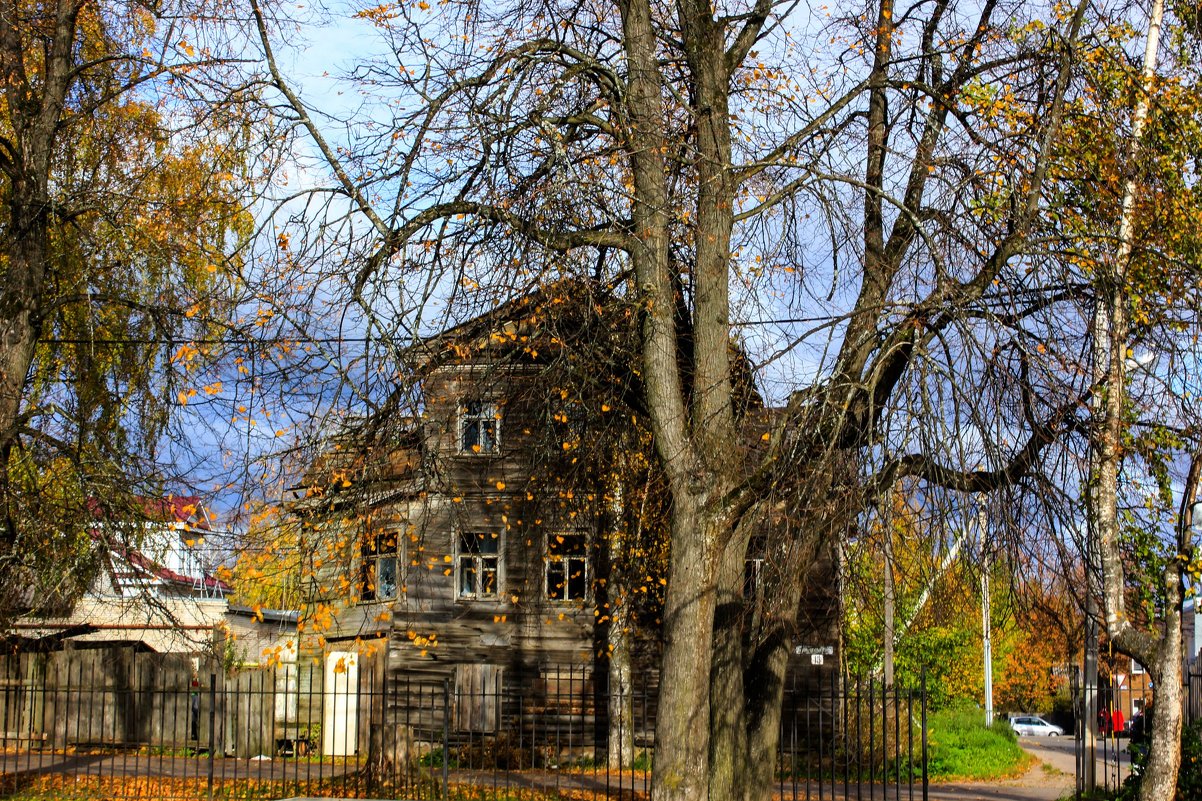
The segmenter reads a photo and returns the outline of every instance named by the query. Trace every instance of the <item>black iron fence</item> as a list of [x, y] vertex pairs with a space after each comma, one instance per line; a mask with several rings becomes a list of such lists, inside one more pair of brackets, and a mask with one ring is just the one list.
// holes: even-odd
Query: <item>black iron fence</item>
[[[252, 670], [226, 671], [196, 659], [116, 649], [10, 654], [0, 659], [0, 797], [231, 799], [313, 797], [455, 799], [649, 798], [654, 748], [654, 687], [637, 677], [623, 695], [608, 693], [585, 667], [544, 666], [519, 683], [506, 681], [503, 671], [463, 665], [440, 679], [421, 679], [384, 669], [382, 660], [346, 654]], [[775, 796], [786, 799], [926, 799], [925, 701], [921, 691], [894, 690], [825, 673], [820, 680], [789, 683], [784, 694]]]

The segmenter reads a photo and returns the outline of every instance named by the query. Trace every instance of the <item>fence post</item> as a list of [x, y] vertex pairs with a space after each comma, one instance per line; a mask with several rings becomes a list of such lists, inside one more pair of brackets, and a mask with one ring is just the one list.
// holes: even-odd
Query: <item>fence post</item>
[[442, 799], [449, 799], [449, 728], [450, 706], [450, 678], [444, 678], [443, 685], [443, 731], [442, 754]]
[[921, 714], [922, 786], [922, 801], [928, 801], [929, 786], [928, 767], [928, 733], [927, 718], [928, 704], [926, 674], [926, 669], [924, 665], [921, 672]]
[[207, 794], [209, 801], [212, 801], [214, 793], [215, 757], [216, 744], [215, 737], [217, 676], [215, 672], [210, 674], [210, 702], [209, 711], [208, 744], [207, 787]]

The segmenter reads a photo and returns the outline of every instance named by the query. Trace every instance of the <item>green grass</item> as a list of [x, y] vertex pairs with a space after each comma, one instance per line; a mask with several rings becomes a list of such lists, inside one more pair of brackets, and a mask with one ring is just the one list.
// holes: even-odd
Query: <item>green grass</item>
[[965, 779], [972, 780], [991, 780], [1019, 775], [1031, 766], [1032, 758], [1018, 746], [1014, 732], [1006, 721], [996, 720], [991, 727], [985, 727], [983, 712], [978, 709], [946, 710], [931, 714], [928, 719], [929, 756], [928, 761], [929, 777], [941, 780]]

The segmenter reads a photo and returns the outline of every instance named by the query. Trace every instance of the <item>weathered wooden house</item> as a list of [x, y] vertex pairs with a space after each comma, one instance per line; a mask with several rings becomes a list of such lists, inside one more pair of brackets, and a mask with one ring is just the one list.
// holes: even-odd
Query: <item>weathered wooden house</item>
[[[652, 681], [657, 663], [656, 612], [666, 545], [654, 535], [663, 513], [638, 384], [638, 359], [630, 352], [635, 315], [592, 301], [588, 286], [559, 284], [503, 305], [423, 342], [409, 353], [419, 380], [415, 414], [365, 422], [339, 440], [306, 479], [297, 514], [333, 519], [342, 556], [325, 558], [314, 602], [329, 611], [321, 635], [329, 663], [354, 661], [358, 672], [387, 677], [380, 691], [425, 683], [449, 683], [456, 731], [495, 732], [504, 717], [503, 697], [522, 695], [545, 707], [561, 704], [564, 716], [600, 722], [611, 660], [629, 659]], [[838, 650], [838, 606], [830, 560], [824, 560], [799, 618], [797, 669], [810, 672], [835, 669]], [[752, 433], [738, 447], [755, 448], [766, 417], [747, 372], [743, 395]], [[753, 587], [763, 563], [748, 563], [748, 587]]]

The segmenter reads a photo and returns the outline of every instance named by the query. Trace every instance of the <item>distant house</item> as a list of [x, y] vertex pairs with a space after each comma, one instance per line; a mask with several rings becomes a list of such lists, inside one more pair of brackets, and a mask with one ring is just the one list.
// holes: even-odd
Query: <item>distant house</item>
[[199, 653], [212, 651], [215, 634], [219, 636], [225, 625], [227, 585], [213, 575], [212, 550], [205, 547], [205, 538], [213, 534], [212, 521], [197, 497], [174, 497], [146, 503], [145, 518], [135, 523], [97, 527], [92, 536], [100, 566], [89, 588], [68, 616], [45, 618], [26, 617], [15, 624], [13, 634], [27, 645], [45, 648], [69, 643], [78, 647], [126, 644], [161, 653]]
[[[329, 664], [360, 652], [383, 664], [389, 682], [448, 681], [454, 698], [507, 691], [538, 694], [573, 680], [584, 697], [604, 686], [612, 644], [608, 634], [622, 582], [641, 604], [662, 586], [663, 573], [651, 544], [627, 551], [616, 531], [632, 532], [650, 513], [631, 501], [655, 473], [627, 456], [637, 447], [641, 394], [629, 345], [635, 317], [601, 318], [601, 304], [590, 303], [588, 286], [560, 285], [530, 294], [423, 341], [408, 354], [420, 379], [419, 413], [367, 438], [359, 432], [378, 423], [370, 420], [335, 441], [298, 490], [294, 508], [299, 516], [336, 521], [324, 537], [347, 546], [338, 554], [323, 554], [314, 584], [314, 605], [334, 611], [321, 633]], [[793, 663], [796, 671], [815, 675], [838, 669], [839, 612], [831, 559], [824, 555], [811, 577], [814, 588], [798, 616]], [[639, 628], [637, 615], [655, 616], [653, 599], [622, 624], [643, 633], [632, 638], [631, 658], [647, 677], [658, 666], [655, 620]], [[749, 427], [748, 439], [731, 447], [757, 447], [767, 418], [747, 372], [740, 392]], [[454, 729], [491, 732], [498, 726], [498, 710], [456, 703]], [[748, 592], [755, 588], [765, 567], [763, 558], [748, 561]], [[357, 525], [339, 530], [339, 521], [351, 521]]]

